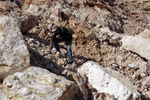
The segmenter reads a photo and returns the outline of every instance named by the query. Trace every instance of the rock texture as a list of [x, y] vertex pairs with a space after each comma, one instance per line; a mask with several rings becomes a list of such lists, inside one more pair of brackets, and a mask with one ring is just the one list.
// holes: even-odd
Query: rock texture
[[[143, 37], [142, 34], [141, 35], [131, 36], [124, 36], [121, 41], [122, 41], [122, 48], [124, 48], [125, 49], [136, 53], [147, 59], [150, 59], [150, 52], [149, 54], [150, 49], [149, 42], [150, 44], [150, 39], [148, 37], [146, 38]], [[149, 33], [146, 35], [150, 34], [150, 31], [146, 33]]]
[[[36, 67], [30, 67], [30, 68], [23, 72], [18, 72], [14, 74], [9, 76], [4, 80], [3, 85], [3, 91], [8, 98], [12, 100], [73, 100], [74, 97], [77, 91], [77, 88], [74, 82], [72, 82], [60, 76], [58, 76], [44, 69]], [[0, 99], [4, 100], [6, 99], [4, 99], [0, 97]]]
[[17, 22], [19, 21], [15, 18], [11, 16], [0, 16], [0, 56], [0, 73], [2, 74], [1, 77], [2, 78], [4, 74], [9, 74], [14, 72], [18, 70], [18, 71], [26, 67], [30, 66], [30, 58], [28, 50], [23, 39], [23, 37], [21, 33]]
[[140, 99], [140, 95], [137, 91], [137, 90], [132, 84], [129, 80], [125, 79], [121, 74], [115, 71], [108, 68], [107, 70], [107, 68], [103, 68], [99, 65], [97, 63], [91, 62], [86, 62], [86, 63], [82, 65], [82, 67], [78, 69], [78, 72], [82, 74], [82, 75], [86, 75], [88, 77], [88, 81], [91, 85], [92, 83], [93, 88], [97, 90], [100, 93], [107, 93], [111, 95], [114, 95], [115, 98], [119, 100], [136, 99]]
[[1, 55], [1, 65], [16, 66], [29, 66], [29, 53], [23, 39], [23, 37], [21, 33], [17, 23], [16, 23], [14, 18], [12, 17], [5, 16], [1, 16], [0, 21], [1, 22], [0, 25], [1, 35], [0, 39], [1, 45], [0, 43]]

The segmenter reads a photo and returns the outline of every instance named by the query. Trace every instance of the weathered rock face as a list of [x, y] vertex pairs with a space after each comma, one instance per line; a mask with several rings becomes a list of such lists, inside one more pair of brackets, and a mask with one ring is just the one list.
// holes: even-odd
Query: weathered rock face
[[4, 76], [1, 76], [7, 73], [8, 75], [10, 71], [12, 73], [14, 72], [30, 65], [30, 61], [29, 54], [27, 47], [24, 42], [23, 37], [20, 31], [18, 22], [17, 18], [11, 17], [13, 16], [0, 16], [0, 67], [1, 65], [0, 70], [1, 78]]
[[[3, 91], [8, 98], [14, 100], [51, 100], [73, 100], [75, 93], [76, 95], [77, 89], [77, 88], [74, 82], [72, 82], [60, 76], [58, 76], [44, 69], [36, 67], [30, 67], [30, 68], [23, 72], [18, 72], [14, 74], [7, 77], [3, 82]], [[4, 99], [0, 97], [0, 99]]]
[[[150, 49], [149, 42], [150, 44], [150, 40], [147, 36], [147, 39], [143, 37], [146, 35], [143, 36], [142, 37], [142, 33], [140, 37], [140, 35], [132, 36], [124, 36], [121, 41], [122, 41], [122, 48], [125, 48], [123, 49], [128, 50], [136, 53], [147, 59], [150, 59], [150, 52], [149, 54]], [[149, 34], [145, 34], [147, 35], [150, 34], [150, 30], [148, 33]]]
[[97, 63], [91, 62], [86, 62], [86, 63], [82, 65], [82, 67], [78, 69], [78, 72], [82, 74], [82, 75], [86, 75], [88, 78], [88, 82], [93, 85], [91, 86], [98, 91], [96, 92], [103, 93], [108, 93], [110, 95], [114, 95], [116, 99], [121, 100], [126, 100], [136, 98], [136, 99], [140, 99], [140, 94], [138, 93], [136, 88], [126, 79], [119, 73], [111, 69], [103, 68], [99, 65]]

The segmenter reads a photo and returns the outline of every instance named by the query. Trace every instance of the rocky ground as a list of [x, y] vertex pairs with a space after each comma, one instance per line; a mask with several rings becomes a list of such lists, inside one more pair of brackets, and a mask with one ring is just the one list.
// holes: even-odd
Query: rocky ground
[[[37, 2], [36, 0], [25, 0], [20, 2], [23, 6], [23, 10], [21, 11], [14, 5], [16, 7], [15, 10], [20, 17], [21, 21], [20, 29], [23, 35], [23, 40], [25, 40], [30, 56], [30, 66], [29, 64], [28, 52], [24, 53], [27, 60], [16, 66], [21, 66], [22, 63], [26, 67], [33, 66], [37, 66], [46, 69], [51, 72], [61, 76], [64, 76], [69, 84], [67, 86], [65, 79], [60, 79], [55, 76], [48, 80], [46, 77], [46, 80], [44, 76], [52, 75], [47, 72], [42, 73], [42, 69], [37, 69], [31, 68], [24, 72], [20, 74], [15, 74], [6, 78], [2, 84], [2, 90], [5, 92], [4, 95], [1, 93], [2, 100], [8, 100], [7, 95], [11, 95], [13, 96], [8, 98], [14, 100], [17, 98], [25, 100], [27, 99], [34, 100], [35, 98], [38, 100], [42, 100], [43, 97], [46, 100], [51, 100], [48, 94], [52, 89], [46, 91], [44, 96], [42, 96], [43, 90], [37, 86], [41, 84], [36, 81], [41, 80], [43, 84], [47, 84], [44, 80], [49, 81], [57, 86], [58, 86], [58, 91], [53, 91], [56, 95], [59, 90], [62, 94], [65, 93], [72, 96], [68, 97], [65, 95], [59, 97], [59, 95], [54, 96], [53, 99], [60, 100], [64, 99], [63, 100], [107, 100], [110, 98], [113, 100], [117, 99], [120, 100], [131, 100], [135, 99], [140, 100], [140, 96], [142, 100], [150, 100], [150, 92], [149, 75], [150, 71], [149, 62], [149, 46], [150, 38], [149, 40], [150, 32], [150, 4], [149, 0], [121, 0], [123, 1], [117, 0], [61, 0], [54, 1], [52, 0], [41, 0]], [[62, 54], [61, 56], [56, 54], [54, 49], [51, 51], [48, 50], [50, 38], [52, 34], [51, 29], [52, 23], [59, 25], [64, 25], [72, 32], [73, 36], [72, 50], [74, 63], [72, 65], [69, 70], [65, 67], [69, 64], [67, 64], [66, 50], [66, 46], [61, 42], [61, 50]], [[3, 87], [18, 86], [15, 84], [19, 84], [21, 90], [27, 87], [28, 91], [34, 93], [31, 95], [27, 95], [31, 93], [18, 94], [19, 88], [15, 92], [12, 87], [13, 95], [10, 91]], [[2, 6], [0, 10], [2, 10], [0, 15], [6, 15], [13, 16], [13, 14], [9, 14], [10, 8], [6, 8]], [[14, 66], [14, 64], [15, 60], [11, 60], [13, 64], [4, 62], [3, 59], [0, 59], [2, 68], [5, 65], [10, 66]], [[30, 89], [30, 84], [26, 83], [26, 81], [35, 81], [36, 85], [33, 89], [33, 91], [29, 91]], [[66, 88], [59, 85], [59, 83], [63, 80], [65, 86], [70, 88], [77, 93], [70, 92], [69, 88]], [[23, 74], [28, 76], [28, 74], [33, 73], [30, 78], [30, 80], [22, 80], [28, 78], [21, 75]], [[22, 85], [14, 82], [18, 80], [25, 85], [22, 89]], [[33, 80], [36, 75], [41, 75], [44, 77], [36, 77], [37, 80]], [[39, 70], [40, 72], [35, 73], [29, 70]], [[78, 88], [78, 93], [76, 86], [69, 81], [74, 81]], [[10, 68], [1, 69], [0, 71], [12, 69]], [[48, 85], [44, 85], [43, 88], [50, 88]], [[118, 86], [119, 90], [112, 88]], [[40, 91], [40, 94], [35, 91], [36, 89]], [[4, 2], [0, 2], [1, 5], [5, 4]], [[99, 63], [101, 65], [97, 65], [95, 62]], [[61, 81], [57, 83], [57, 80], [62, 80]], [[37, 97], [41, 94], [41, 98]], [[86, 62], [88, 61], [95, 61], [93, 62]], [[98, 74], [103, 72], [105, 74]], [[15, 76], [19, 77], [14, 79]], [[103, 79], [99, 78], [103, 76]], [[18, 96], [14, 98], [16, 94]], [[88, 67], [89, 65], [93, 68]], [[123, 88], [125, 90], [120, 90]], [[5, 95], [6, 91], [8, 93]], [[63, 91], [60, 90], [63, 88]], [[22, 95], [25, 95], [23, 98]], [[20, 55], [22, 59], [22, 55]], [[28, 13], [30, 14], [23, 14]]]

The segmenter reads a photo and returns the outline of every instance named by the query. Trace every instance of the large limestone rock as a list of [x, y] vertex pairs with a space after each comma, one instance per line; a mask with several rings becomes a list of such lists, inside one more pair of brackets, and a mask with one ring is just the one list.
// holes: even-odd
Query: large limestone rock
[[[23, 72], [18, 72], [14, 74], [7, 77], [3, 82], [3, 90], [2, 90], [9, 99], [14, 100], [73, 100], [74, 97], [77, 91], [77, 88], [74, 82], [68, 80], [61, 76], [58, 76], [44, 69], [37, 67], [30, 67], [30, 68]], [[4, 99], [0, 97], [0, 99], [4, 100]]]
[[150, 45], [150, 40], [147, 36], [147, 38], [144, 37], [149, 34], [150, 34], [150, 30], [147, 35], [142, 34], [134, 36], [124, 36], [121, 41], [122, 43], [122, 48], [126, 50], [134, 52], [147, 59], [150, 59], [150, 48], [149, 43]]
[[140, 98], [140, 94], [138, 93], [136, 88], [132, 85], [130, 81], [124, 78], [124, 76], [123, 76], [119, 73], [113, 70], [108, 68], [104, 68], [98, 64], [94, 62], [90, 61], [82, 65], [82, 67], [78, 69], [78, 72], [82, 74], [82, 75], [86, 75], [88, 77], [88, 81], [92, 86], [93, 88], [97, 90], [98, 93], [108, 93], [110, 95], [114, 95], [117, 100], [130, 100], [128, 99], [132, 100], [134, 97], [134, 99], [138, 99], [139, 100]]
[[19, 70], [21, 70], [26, 67], [30, 66], [30, 62], [29, 53], [27, 47], [24, 42], [23, 37], [20, 31], [17, 16], [16, 18], [11, 16], [0, 16], [0, 79], [2, 79], [7, 76], [7, 75], [15, 72]]

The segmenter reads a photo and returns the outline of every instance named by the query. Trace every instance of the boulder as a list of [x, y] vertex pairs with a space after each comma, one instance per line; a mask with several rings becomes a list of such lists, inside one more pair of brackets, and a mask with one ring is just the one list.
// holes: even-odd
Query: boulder
[[[0, 16], [0, 79], [2, 79], [8, 75], [17, 71], [24, 69], [26, 67], [30, 66], [30, 56], [26, 44], [25, 46], [25, 42], [19, 28], [19, 22], [17, 18], [18, 17], [10, 16], [6, 16], [2, 15], [4, 16]], [[11, 13], [13, 13], [12, 11]]]
[[38, 17], [35, 15], [29, 14], [31, 13], [24, 12], [20, 15], [21, 25], [21, 32], [23, 33], [27, 32], [31, 29], [36, 25], [38, 21]]
[[[74, 82], [68, 80], [61, 76], [57, 76], [57, 75], [50, 72], [45, 69], [44, 69], [37, 67], [31, 67], [26, 70], [27, 71], [22, 72], [18, 72], [14, 74], [7, 77], [3, 82], [2, 87], [3, 85], [3, 90], [2, 90], [9, 99], [16, 100], [73, 100], [74, 97], [78, 89], [77, 88]], [[0, 99], [2, 99], [1, 96]]]
[[85, 63], [84, 63], [81, 68], [77, 69], [79, 70], [77, 71], [83, 75], [86, 75], [88, 77], [88, 81], [92, 86], [93, 88], [97, 90], [98, 93], [106, 93], [110, 95], [114, 95], [114, 97], [118, 100], [126, 100], [137, 99], [139, 100], [141, 96], [137, 90], [136, 87], [134, 87], [132, 83], [122, 75], [120, 73], [113, 70], [109, 68], [104, 68], [98, 64], [94, 62], [90, 61]]
[[121, 41], [122, 42], [122, 46], [121, 47], [126, 50], [134, 52], [147, 59], [150, 59], [150, 52], [149, 54], [150, 50], [150, 45], [149, 47], [150, 39], [149, 38], [145, 38], [139, 35], [135, 35], [137, 36], [124, 36]]

